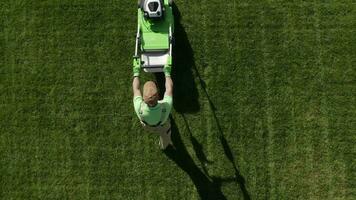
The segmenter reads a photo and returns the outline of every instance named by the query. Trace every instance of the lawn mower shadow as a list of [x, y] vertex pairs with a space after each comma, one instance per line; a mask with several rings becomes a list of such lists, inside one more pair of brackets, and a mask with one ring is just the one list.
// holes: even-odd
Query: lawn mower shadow
[[[175, 19], [174, 30], [174, 36], [173, 59], [172, 77], [174, 84], [173, 105], [175, 110], [179, 113], [192, 113], [200, 111], [200, 106], [198, 100], [198, 93], [194, 79], [193, 70], [195, 67], [194, 58], [194, 54], [186, 33], [184, 28], [180, 22], [180, 13], [176, 5], [173, 2], [173, 11]], [[165, 82], [163, 73], [155, 73], [157, 83], [160, 90], [160, 94], [163, 98], [164, 88], [164, 82]]]

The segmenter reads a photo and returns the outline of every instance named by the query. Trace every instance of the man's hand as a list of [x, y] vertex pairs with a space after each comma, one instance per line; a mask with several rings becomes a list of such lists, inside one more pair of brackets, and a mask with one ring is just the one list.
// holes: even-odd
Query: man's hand
[[140, 61], [141, 62], [139, 58], [134, 58], [133, 63], [133, 75], [134, 77], [138, 77], [140, 74], [141, 68], [140, 64], [141, 65]]
[[166, 77], [172, 76], [171, 75], [171, 69], [172, 69], [171, 65], [165, 65], [163, 69], [163, 71]]
[[171, 76], [172, 64], [172, 57], [170, 56], [168, 56], [167, 63], [164, 67], [163, 70], [164, 73], [166, 77], [167, 77]]

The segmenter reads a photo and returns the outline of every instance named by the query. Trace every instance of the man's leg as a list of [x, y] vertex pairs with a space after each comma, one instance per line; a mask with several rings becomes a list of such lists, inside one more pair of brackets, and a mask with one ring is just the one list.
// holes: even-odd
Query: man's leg
[[144, 130], [148, 131], [148, 132], [160, 134], [159, 133], [157, 129], [157, 127], [152, 127], [147, 125], [142, 122], [141, 123], [142, 127], [143, 125]]
[[173, 144], [171, 140], [171, 124], [169, 118], [164, 125], [159, 127], [158, 132], [159, 130], [160, 138], [160, 148], [163, 149], [167, 148], [168, 145], [172, 145], [173, 147]]
[[141, 123], [143, 127], [146, 131], [152, 132], [160, 135], [159, 145], [161, 149], [163, 149], [167, 148], [168, 145], [170, 145], [174, 146], [171, 140], [171, 126], [169, 118], [164, 125], [155, 127], [151, 127], [143, 123]]

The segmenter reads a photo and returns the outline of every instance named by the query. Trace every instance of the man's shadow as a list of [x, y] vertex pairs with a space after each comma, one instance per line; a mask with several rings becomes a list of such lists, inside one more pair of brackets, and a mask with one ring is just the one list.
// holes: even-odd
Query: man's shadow
[[201, 199], [205, 200], [209, 199], [216, 200], [222, 200], [226, 199], [221, 190], [221, 185], [217, 184], [211, 180], [210, 180], [208, 176], [202, 172], [198, 166], [195, 163], [185, 147], [180, 136], [178, 129], [174, 120], [172, 118], [171, 120], [172, 140], [176, 148], [169, 147], [163, 152], [172, 160], [183, 170], [187, 173], [193, 182]]
[[[206, 164], [211, 164], [212, 162], [208, 160], [203, 150], [202, 145], [198, 141], [192, 134], [189, 123], [184, 114], [182, 114], [183, 119], [189, 135], [195, 154], [198, 159], [200, 163], [204, 173], [201, 173], [208, 179], [204, 179], [204, 177], [199, 177], [206, 182], [201, 185], [195, 184], [200, 195], [199, 189], [202, 187], [209, 190], [210, 192], [208, 196], [201, 195], [201, 199], [226, 199], [221, 191], [222, 184], [235, 182], [239, 187], [245, 200], [251, 200], [250, 196], [245, 186], [245, 180], [238, 169], [238, 167], [235, 163], [233, 154], [229, 145], [223, 133], [222, 129], [218, 120], [216, 116], [215, 110], [212, 110], [214, 118], [218, 128], [219, 134], [219, 139], [224, 151], [226, 157], [230, 162], [233, 168], [234, 172], [234, 176], [230, 177], [226, 177], [210, 176], [206, 168]], [[172, 137], [173, 143], [179, 145], [176, 149], [179, 150], [184, 149], [181, 151], [176, 151], [176, 156], [181, 155], [185, 155], [185, 160], [191, 160], [190, 156], [186, 150], [180, 137], [180, 133], [174, 123], [171, 123], [175, 125], [172, 128]], [[189, 171], [189, 165], [184, 166], [188, 168], [188, 170], [186, 170], [178, 164], [178, 160], [174, 156], [168, 155], [171, 159], [175, 161], [184, 171]], [[204, 88], [204, 92], [206, 93], [210, 105], [213, 105], [208, 94]], [[194, 180], [195, 177], [193, 177], [188, 173], [193, 181], [195, 183]], [[172, 121], [174, 122], [173, 118]], [[197, 175], [198, 173], [194, 174]]]
[[[222, 192], [221, 187], [223, 183], [236, 182], [239, 186], [242, 192], [244, 199], [251, 199], [245, 187], [245, 182], [238, 169], [235, 163], [232, 152], [225, 138], [218, 120], [215, 113], [216, 109], [211, 100], [207, 92], [205, 83], [202, 79], [196, 66], [194, 60], [194, 55], [186, 33], [180, 22], [180, 13], [176, 5], [173, 3], [173, 10], [175, 18], [175, 28], [174, 32], [175, 38], [175, 43], [173, 53], [173, 67], [172, 76], [174, 84], [174, 109], [183, 117], [185, 125], [189, 133], [189, 137], [196, 155], [201, 165], [202, 170], [197, 166], [185, 147], [176, 124], [173, 118], [171, 118], [172, 134], [172, 138], [175, 148], [168, 148], [163, 152], [189, 175], [195, 186], [201, 199], [207, 199], [222, 200], [226, 198]], [[227, 158], [231, 162], [236, 176], [226, 178], [222, 177], [209, 176], [206, 165], [211, 163], [204, 154], [203, 147], [193, 135], [189, 126], [188, 121], [184, 114], [198, 112], [200, 109], [198, 98], [199, 97], [194, 77], [194, 73], [207, 98], [219, 131], [219, 138]], [[156, 80], [160, 90], [161, 97], [163, 97], [165, 79], [163, 74], [155, 73]]]

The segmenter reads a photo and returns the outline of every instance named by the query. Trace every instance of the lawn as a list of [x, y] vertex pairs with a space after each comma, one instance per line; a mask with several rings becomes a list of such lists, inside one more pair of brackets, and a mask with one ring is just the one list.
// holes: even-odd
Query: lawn
[[[131, 67], [136, 27], [136, 0], [1, 0], [0, 5], [0, 199], [178, 199], [352, 199], [356, 198], [356, 29], [356, 3], [352, 0], [325, 1], [283, 0], [213, 0], [175, 1], [176, 28], [174, 54], [174, 109], [172, 113], [173, 139], [177, 149], [163, 152], [158, 147], [158, 137], [142, 130], [133, 109], [131, 86], [132, 76]], [[143, 74], [140, 80], [161, 79], [161, 75]]]

